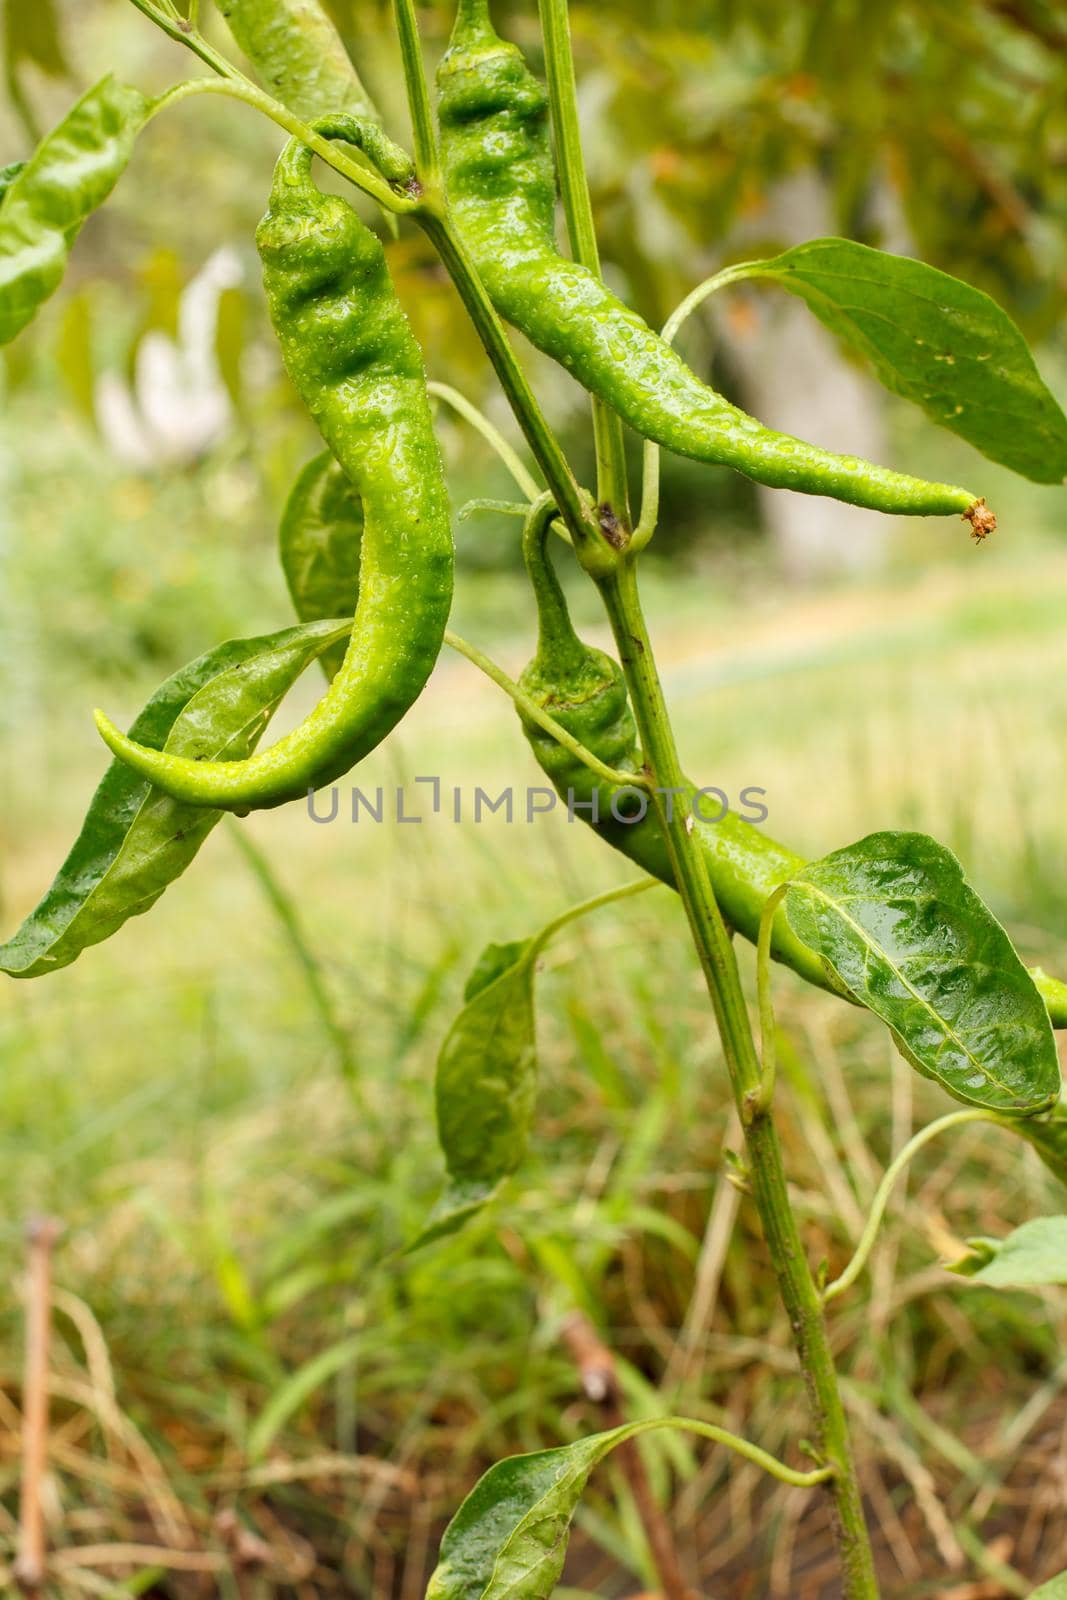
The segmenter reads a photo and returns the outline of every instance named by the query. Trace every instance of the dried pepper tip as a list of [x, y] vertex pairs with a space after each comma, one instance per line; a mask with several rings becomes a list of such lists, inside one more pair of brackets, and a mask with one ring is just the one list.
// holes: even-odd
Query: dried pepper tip
[[997, 529], [997, 517], [986, 505], [985, 498], [980, 498], [973, 503], [960, 519], [970, 522], [972, 535], [976, 543], [981, 543]]

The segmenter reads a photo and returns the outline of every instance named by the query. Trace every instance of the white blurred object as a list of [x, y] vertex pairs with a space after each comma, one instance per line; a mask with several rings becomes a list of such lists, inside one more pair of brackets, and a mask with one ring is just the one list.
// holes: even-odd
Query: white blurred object
[[124, 464], [142, 470], [191, 464], [224, 437], [232, 421], [232, 404], [220, 374], [215, 347], [221, 293], [240, 284], [243, 272], [239, 257], [230, 247], [217, 249], [183, 291], [179, 302], [177, 340], [155, 329], [146, 333], [137, 348], [132, 386], [115, 372], [104, 372], [95, 383], [94, 396], [98, 425], [113, 454]]

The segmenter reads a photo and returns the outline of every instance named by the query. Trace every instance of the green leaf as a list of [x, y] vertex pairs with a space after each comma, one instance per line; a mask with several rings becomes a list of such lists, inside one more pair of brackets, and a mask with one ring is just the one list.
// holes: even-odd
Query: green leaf
[[56, 290], [63, 276], [71, 246], [87, 217], [106, 199], [128, 163], [135, 140], [150, 111], [150, 103], [139, 91], [108, 76], [89, 91], [39, 146], [29, 163], [13, 180], [0, 205], [0, 344], [9, 342], [31, 321], [41, 304]]
[[956, 857], [929, 837], [915, 833], [876, 833], [807, 867], [792, 880], [784, 905], [794, 933], [820, 954], [831, 980], [887, 1023], [906, 1060], [961, 1101], [1012, 1115], [1030, 1115], [1047, 1109], [1060, 1095], [1060, 1074], [1052, 1030], [1044, 1003], [1003, 929], [967, 883]]
[[1067, 1600], [1067, 1570], [1051, 1579], [1032, 1593], [1030, 1600]]
[[869, 359], [884, 387], [919, 405], [933, 421], [956, 433], [989, 458], [1038, 483], [1060, 483], [1067, 477], [1067, 418], [1041, 378], [1020, 330], [990, 296], [920, 261], [883, 252], [843, 239], [814, 239], [756, 266], [753, 276], [769, 277], [805, 301], [816, 317], [840, 339]]
[[977, 1269], [966, 1273], [973, 1281], [997, 1288], [1023, 1288], [1067, 1284], [1067, 1215], [1032, 1218], [1001, 1240], [982, 1239], [976, 1242], [986, 1259]]
[[427, 1588], [426, 1600], [527, 1600], [543, 1600], [550, 1596], [563, 1568], [572, 1518], [593, 1467], [632, 1430], [632, 1424], [558, 1448], [505, 1459], [489, 1469], [462, 1504], [443, 1536], [438, 1564]]
[[[109, 938], [131, 917], [144, 913], [185, 869], [223, 813], [174, 801], [133, 772], [124, 762], [113, 760], [92, 800], [80, 834], [47, 893], [11, 939], [0, 947], [0, 970], [19, 978], [36, 977], [68, 965], [87, 947]], [[283, 696], [311, 661], [346, 632], [339, 622], [294, 627], [266, 636], [224, 643], [180, 670], [156, 691], [129, 730], [140, 743], [196, 758], [244, 759], [256, 746]]]
[[[361, 502], [351, 482], [328, 450], [304, 466], [291, 491], [279, 527], [280, 556], [296, 614], [306, 622], [354, 615], [358, 593], [363, 517]], [[328, 678], [333, 678], [344, 657], [345, 647], [343, 643], [324, 653], [320, 661]]]
[[710, 1423], [663, 1415], [643, 1418], [563, 1447], [508, 1458], [490, 1467], [463, 1502], [442, 1538], [438, 1565], [430, 1580], [425, 1600], [549, 1600], [562, 1570], [573, 1516], [591, 1471], [611, 1450], [628, 1439], [660, 1429], [687, 1431], [725, 1445], [781, 1481], [800, 1487], [812, 1487], [830, 1474], [826, 1466], [806, 1473], [793, 1469], [747, 1441]]
[[534, 940], [507, 946], [490, 945], [480, 957], [468, 983], [468, 999], [445, 1038], [438, 1058], [435, 1091], [439, 1140], [452, 1184], [493, 1186], [517, 1167], [524, 1153], [536, 1091], [535, 1023], [533, 1002]]

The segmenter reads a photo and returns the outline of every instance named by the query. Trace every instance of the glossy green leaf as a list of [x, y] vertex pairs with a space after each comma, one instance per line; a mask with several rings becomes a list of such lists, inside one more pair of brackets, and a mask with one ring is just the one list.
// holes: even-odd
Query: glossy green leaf
[[1067, 1284], [1067, 1215], [1032, 1218], [1001, 1240], [981, 1239], [969, 1242], [975, 1247], [976, 1265], [972, 1267], [962, 1263], [962, 1271], [975, 1282], [998, 1288], [1028, 1288]]
[[784, 903], [793, 931], [821, 956], [831, 980], [887, 1023], [906, 1060], [963, 1102], [1014, 1115], [1031, 1115], [1052, 1106], [1060, 1092], [1060, 1071], [1050, 1021], [1042, 999], [1002, 927], [968, 884], [956, 857], [929, 837], [915, 833], [876, 833], [807, 867], [793, 879]]
[[1059, 1104], [1049, 1118], [1038, 1118], [1016, 1121], [1011, 1124], [1012, 1130], [1025, 1139], [1035, 1150], [1044, 1163], [1060, 1182], [1067, 1186], [1067, 1105]]
[[1032, 1593], [1030, 1600], [1067, 1600], [1067, 1570], [1048, 1581]]
[[836, 336], [869, 359], [883, 386], [920, 406], [932, 420], [954, 432], [991, 459], [1040, 484], [1067, 480], [1067, 417], [1042, 380], [1022, 334], [1005, 312], [987, 294], [922, 262], [841, 239], [816, 239], [759, 264], [754, 275], [769, 277], [800, 298]]
[[529, 1600], [548, 1600], [563, 1569], [572, 1518], [592, 1469], [611, 1449], [631, 1432], [632, 1425], [580, 1440], [569, 1446], [508, 1458], [490, 1468], [462, 1504], [443, 1537], [439, 1562], [427, 1589], [426, 1600]]
[[677, 1417], [659, 1416], [634, 1421], [566, 1446], [508, 1458], [491, 1466], [464, 1501], [445, 1532], [425, 1600], [546, 1600], [553, 1594], [565, 1560], [572, 1519], [592, 1470], [618, 1445], [631, 1438], [660, 1429], [691, 1431], [726, 1445], [782, 1481], [810, 1487], [820, 1474], [797, 1473], [749, 1442], [709, 1424]]
[[533, 1002], [533, 940], [513, 946], [490, 946], [480, 957], [467, 988], [473, 991], [447, 1034], [438, 1058], [435, 1090], [438, 1135], [452, 1184], [493, 1186], [517, 1167], [524, 1153], [536, 1090], [535, 1020]]
[[[279, 527], [280, 557], [296, 614], [306, 622], [354, 615], [358, 594], [363, 518], [361, 501], [348, 478], [329, 450], [324, 452], [305, 465], [291, 490]], [[344, 643], [324, 653], [320, 661], [328, 678], [333, 677], [344, 659]]]
[[139, 91], [108, 76], [89, 91], [39, 146], [29, 163], [13, 180], [0, 205], [0, 344], [9, 342], [31, 321], [41, 304], [56, 290], [63, 276], [71, 246], [87, 217], [106, 199], [128, 163], [135, 140], [150, 111], [150, 103]]
[[[82, 950], [111, 936], [131, 917], [148, 911], [169, 884], [183, 872], [223, 813], [174, 801], [133, 772], [123, 761], [113, 760], [92, 800], [80, 834], [47, 893], [11, 939], [0, 947], [0, 970], [24, 979], [54, 971], [74, 961]], [[227, 642], [181, 669], [157, 690], [129, 730], [141, 743], [195, 758], [242, 760], [255, 748], [284, 694], [313, 659], [345, 634], [345, 625], [336, 622], [297, 626], [267, 636]]]

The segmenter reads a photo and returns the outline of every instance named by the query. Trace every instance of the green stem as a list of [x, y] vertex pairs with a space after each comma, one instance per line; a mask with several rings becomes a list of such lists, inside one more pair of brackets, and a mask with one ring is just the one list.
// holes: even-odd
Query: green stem
[[412, 0], [394, 0], [393, 8], [400, 48], [414, 139], [416, 166], [420, 182], [425, 190], [436, 191], [440, 182], [440, 169], [436, 134], [414, 8]]
[[634, 559], [628, 555], [619, 559], [612, 574], [598, 580], [623, 664], [647, 766], [657, 787], [656, 799], [674, 871], [718, 1025], [747, 1144], [752, 1190], [778, 1286], [790, 1323], [813, 1414], [816, 1445], [822, 1460], [832, 1468], [831, 1488], [846, 1600], [876, 1600], [878, 1589], [849, 1435], [822, 1306], [789, 1200], [781, 1146], [762, 1088], [762, 1076], [731, 941], [714, 898], [703, 853], [680, 806], [665, 803], [664, 792], [686, 789], [637, 588]]
[[755, 1444], [721, 1427], [695, 1419], [676, 1417], [653, 1417], [625, 1424], [617, 1430], [617, 1443], [660, 1428], [689, 1432], [724, 1446], [756, 1465], [779, 1481], [795, 1487], [813, 1487], [831, 1480], [832, 1468], [825, 1466], [807, 1471], [793, 1469]]
[[536, 723], [573, 755], [604, 781], [614, 786], [642, 789], [648, 787], [645, 775], [614, 769], [602, 762], [528, 695], [490, 658], [469, 642], [449, 629], [445, 631], [443, 642], [472, 663], [508, 695], [526, 718]]
[[979, 1108], [971, 1108], [947, 1114], [916, 1133], [902, 1148], [886, 1170], [875, 1194], [870, 1213], [853, 1256], [841, 1274], [824, 1289], [822, 1297], [824, 1305], [846, 1291], [861, 1274], [870, 1255], [894, 1185], [915, 1154], [944, 1130], [974, 1122], [985, 1121], [1000, 1124], [1001, 1120], [995, 1113]]
[[536, 936], [527, 959], [535, 959], [552, 937], [570, 923], [609, 904], [644, 892], [650, 889], [663, 886], [658, 879], [643, 878], [597, 894], [575, 904], [545, 925]]
[[584, 550], [587, 564], [596, 567], [597, 550], [603, 543], [600, 527], [591, 520], [589, 510], [557, 439], [552, 432], [512, 350], [504, 328], [490, 300], [468, 252], [446, 216], [436, 205], [424, 203], [414, 215], [432, 242], [455, 285], [555, 501], [576, 548]]
[[[600, 261], [581, 140], [567, 0], [539, 0], [547, 77], [562, 201], [572, 253], [576, 261], [599, 277]], [[622, 422], [616, 413], [600, 399], [592, 397], [592, 413], [598, 474], [598, 500], [625, 530], [629, 528], [629, 505]]]
[[[149, 114], [154, 116], [188, 98], [204, 94], [220, 94], [249, 105], [263, 113], [288, 133], [297, 137], [338, 173], [389, 211], [399, 213], [412, 213], [420, 201], [399, 195], [375, 172], [358, 165], [326, 137], [316, 132], [284, 106], [239, 74], [222, 73], [222, 68], [216, 68], [220, 75], [213, 78], [196, 78], [179, 83], [158, 97]], [[185, 35], [178, 33], [184, 42], [189, 42]]]

